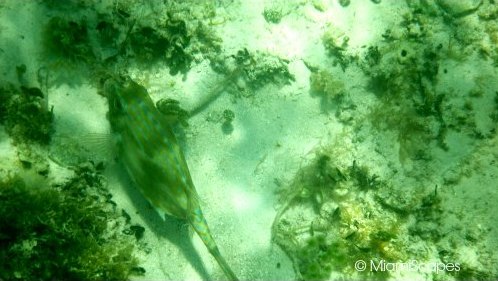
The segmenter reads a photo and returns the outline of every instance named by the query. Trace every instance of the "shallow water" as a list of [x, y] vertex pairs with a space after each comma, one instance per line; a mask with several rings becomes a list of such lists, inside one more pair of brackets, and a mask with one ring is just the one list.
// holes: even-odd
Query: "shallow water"
[[[498, 4], [488, 0], [388, 1], [332, 1], [320, 0], [264, 1], [186, 1], [178, 2], [102, 1], [3, 1], [0, 6], [0, 59], [2, 63], [0, 119], [0, 156], [1, 196], [6, 196], [16, 174], [28, 188], [41, 185], [58, 190], [72, 180], [86, 178], [88, 186], [103, 188], [113, 199], [101, 199], [115, 208], [101, 237], [122, 237], [134, 246], [131, 254], [139, 259], [133, 270], [124, 267], [127, 278], [139, 280], [217, 280], [226, 278], [197, 235], [190, 230], [185, 221], [158, 214], [142, 195], [124, 169], [115, 148], [116, 138], [107, 119], [109, 105], [101, 85], [111, 77], [128, 77], [145, 88], [162, 113], [161, 121], [171, 125], [182, 148], [205, 216], [220, 251], [240, 280], [497, 280], [498, 232], [495, 223], [497, 192], [498, 50]], [[22, 252], [26, 257], [43, 256], [44, 244], [34, 233], [29, 239], [5, 240], [1, 245], [2, 256]], [[18, 269], [6, 264], [1, 279], [53, 276], [50, 272], [17, 264]], [[68, 272], [84, 272], [85, 259]], [[13, 211], [4, 209], [0, 215], [12, 220]], [[143, 227], [143, 238], [134, 236]], [[102, 185], [87, 180], [97, 177]]]

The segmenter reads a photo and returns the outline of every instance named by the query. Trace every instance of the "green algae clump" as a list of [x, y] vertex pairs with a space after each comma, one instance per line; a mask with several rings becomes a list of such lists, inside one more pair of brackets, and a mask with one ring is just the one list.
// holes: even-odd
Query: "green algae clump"
[[32, 142], [46, 145], [50, 142], [50, 138], [52, 131], [53, 111], [48, 109], [46, 98], [42, 91], [38, 88], [34, 87], [26, 87], [22, 86], [18, 88], [11, 84], [0, 85], [0, 98], [1, 102], [0, 109], [0, 124], [5, 125], [6, 130], [16, 143], [23, 142]]
[[137, 268], [137, 260], [134, 256], [133, 238], [117, 231], [125, 222], [121, 215], [115, 211], [109, 195], [100, 183], [100, 177], [90, 169], [83, 167], [76, 170], [76, 176], [61, 186], [51, 187], [44, 184], [31, 185], [27, 183], [19, 176], [0, 179], [0, 226], [0, 260], [0, 280], [126, 280]]

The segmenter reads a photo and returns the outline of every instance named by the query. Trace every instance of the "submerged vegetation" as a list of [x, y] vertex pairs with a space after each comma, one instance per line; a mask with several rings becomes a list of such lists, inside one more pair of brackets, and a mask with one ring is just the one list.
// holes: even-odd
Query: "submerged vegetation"
[[[425, 161], [430, 163], [436, 160], [432, 155], [440, 153], [432, 147], [437, 147], [446, 153], [458, 148], [447, 139], [449, 135], [458, 135], [461, 140], [475, 142], [487, 137], [493, 136], [496, 131], [496, 123], [492, 121], [492, 116], [481, 117], [476, 114], [473, 104], [492, 103], [493, 95], [492, 87], [484, 86], [482, 80], [490, 79], [479, 75], [463, 78], [459, 88], [448, 85], [451, 76], [462, 76], [458, 72], [465, 70], [451, 67], [453, 60], [460, 60], [460, 56], [469, 57], [476, 56], [452, 40], [451, 29], [460, 26], [459, 34], [467, 34], [470, 38], [475, 36], [469, 27], [461, 26], [457, 19], [449, 21], [429, 4], [418, 4], [412, 3], [410, 12], [404, 14], [399, 28], [386, 30], [381, 41], [368, 49], [360, 66], [368, 77], [368, 89], [375, 94], [379, 102], [373, 107], [368, 117], [376, 130], [395, 132], [399, 145], [399, 160], [403, 165], [415, 161]], [[450, 33], [449, 43], [434, 34], [434, 29]], [[460, 36], [459, 41], [469, 40]], [[472, 83], [476, 86], [469, 88]]]
[[45, 28], [44, 35], [45, 42], [44, 43], [47, 53], [62, 59], [68, 59], [75, 62], [80, 61], [89, 61], [94, 58], [94, 54], [90, 44], [88, 32], [88, 27], [86, 22], [82, 20], [68, 20], [58, 16], [53, 16], [48, 22]]
[[[18, 82], [0, 85], [0, 121], [14, 141], [19, 162], [22, 176], [8, 176], [0, 181], [0, 197], [4, 203], [0, 208], [0, 218], [2, 226], [0, 233], [0, 256], [5, 262], [0, 265], [0, 280], [42, 279], [69, 280], [127, 280], [131, 274], [142, 274], [146, 271], [139, 266], [135, 253], [135, 242], [143, 237], [145, 229], [138, 225], [130, 225], [130, 217], [124, 210], [120, 212], [105, 185], [105, 179], [101, 174], [102, 165], [84, 164], [83, 159], [76, 157], [70, 167], [60, 167], [68, 170], [75, 169], [75, 175], [63, 184], [53, 186], [50, 160], [47, 155], [53, 131], [53, 108], [48, 108], [47, 92], [50, 87], [49, 82], [76, 83], [88, 78], [91, 82], [102, 81], [105, 77], [127, 73], [129, 68], [147, 69], [158, 66], [166, 66], [171, 76], [181, 74], [184, 78], [195, 63], [208, 59], [216, 72], [216, 64], [234, 63], [223, 73], [225, 84], [217, 95], [229, 87], [243, 85], [251, 94], [268, 84], [289, 84], [294, 78], [287, 68], [288, 62], [273, 55], [259, 52], [249, 53], [245, 48], [228, 58], [221, 56], [221, 40], [203, 20], [193, 17], [189, 11], [183, 11], [184, 5], [170, 3], [163, 5], [162, 17], [151, 17], [138, 13], [134, 1], [103, 5], [72, 1], [57, 6], [53, 1], [41, 1], [50, 11], [46, 20], [41, 23], [41, 56], [48, 65], [38, 70], [38, 87], [24, 86], [34, 83], [25, 74], [27, 68], [23, 65], [17, 68]], [[187, 120], [191, 113], [183, 109], [177, 100], [167, 98], [157, 101], [156, 106], [164, 115], [167, 122], [188, 126]], [[225, 108], [219, 120], [224, 134], [232, 133], [235, 112]], [[25, 180], [24, 170], [38, 177], [36, 181]], [[68, 79], [78, 69], [84, 70]], [[149, 13], [159, 13], [151, 9]], [[69, 76], [64, 70], [70, 70]]]
[[160, 29], [147, 26], [135, 27], [129, 35], [129, 49], [133, 52], [133, 56], [137, 58], [139, 62], [148, 63], [163, 60], [169, 66], [171, 75], [176, 75], [177, 73], [186, 74], [190, 68], [194, 55], [187, 51], [191, 40], [191, 35], [189, 35], [185, 21], [181, 19], [176, 19], [170, 14], [169, 18]]
[[314, 96], [320, 97], [322, 106], [324, 108], [330, 108], [334, 105], [337, 105], [341, 103], [345, 96], [345, 87], [343, 81], [336, 78], [333, 74], [326, 70], [320, 69], [311, 73], [310, 78], [310, 93]]
[[257, 91], [270, 84], [278, 86], [288, 85], [295, 80], [294, 75], [289, 72], [288, 65], [289, 61], [285, 60], [266, 52], [252, 52], [244, 48], [239, 50], [228, 59], [218, 62], [213, 66], [215, 71], [226, 76], [222, 84], [224, 89], [230, 92], [242, 92], [242, 95], [248, 96], [253, 94]]
[[[357, 280], [381, 280], [407, 278], [399, 271], [367, 270], [360, 272], [355, 267], [355, 261], [402, 263], [412, 260], [437, 259], [448, 263], [465, 260], [460, 255], [469, 239], [473, 239], [475, 251], [483, 251], [473, 264], [461, 262], [462, 269], [424, 276], [431, 280], [470, 280], [491, 279], [496, 273], [486, 260], [492, 254], [486, 243], [468, 237], [469, 229], [445, 218], [454, 212], [450, 194], [440, 192], [456, 185], [459, 177], [445, 176], [441, 170], [457, 165], [445, 158], [451, 155], [456, 164], [472, 152], [461, 150], [462, 143], [482, 144], [483, 140], [495, 138], [496, 86], [490, 75], [478, 74], [470, 77], [459, 72], [466, 69], [455, 67], [455, 61], [474, 60], [475, 56], [495, 57], [498, 50], [481, 43], [493, 39], [494, 33], [489, 26], [474, 28], [465, 25], [464, 17], [477, 11], [481, 4], [463, 12], [441, 11], [437, 5], [423, 1], [410, 1], [400, 23], [385, 31], [380, 40], [365, 48], [360, 57], [350, 48], [348, 35], [336, 28], [328, 28], [322, 37], [322, 43], [331, 61], [328, 68], [306, 65], [310, 71], [310, 94], [320, 98], [324, 113], [335, 110], [337, 119], [354, 132], [353, 142], [363, 142], [367, 137], [386, 168], [382, 174], [371, 173], [375, 164], [364, 160], [360, 152], [345, 152], [344, 144], [337, 140], [323, 146], [307, 164], [300, 168], [294, 178], [280, 192], [281, 204], [273, 225], [273, 240], [290, 256], [298, 278], [302, 280], [352, 279]], [[351, 74], [352, 68], [362, 70], [366, 79], [361, 95], [352, 93], [342, 77]], [[358, 112], [345, 123], [340, 111], [349, 103], [354, 108], [369, 98], [367, 113]], [[455, 86], [450, 84], [455, 77], [463, 77]], [[440, 33], [449, 33], [450, 39], [441, 38]], [[478, 44], [476, 32], [485, 38]], [[484, 59], [482, 67], [491, 69]], [[353, 158], [352, 164], [341, 162]], [[474, 43], [474, 49], [464, 47]], [[475, 107], [476, 103], [482, 105], [478, 111]], [[460, 215], [470, 221], [470, 215]], [[433, 250], [422, 250], [430, 246]]]
[[121, 232], [131, 227], [118, 212], [110, 194], [106, 189], [103, 177], [93, 165], [81, 165], [75, 172], [75, 176], [59, 186], [50, 186], [40, 177], [35, 180], [25, 181], [26, 176], [13, 176], [2, 178], [0, 182], [0, 198], [2, 202], [0, 209], [0, 256], [2, 260], [0, 267], [0, 280], [126, 280], [130, 274], [139, 273], [143, 270], [138, 265], [138, 261], [134, 256], [134, 241]]
[[[264, 104], [265, 92], [302, 80], [288, 68], [291, 62], [302, 60], [309, 71], [309, 94], [319, 100], [323, 114], [331, 114], [327, 124], [338, 120], [348, 138], [332, 141], [324, 135], [314, 158], [300, 167], [293, 179], [279, 191], [280, 205], [272, 229], [273, 240], [290, 257], [298, 280], [354, 279], [384, 280], [401, 278], [397, 273], [383, 270], [358, 271], [354, 264], [357, 260], [392, 263], [433, 259], [448, 263], [463, 260], [461, 270], [442, 274], [420, 273], [427, 279], [483, 280], [496, 278], [496, 269], [482, 265], [496, 265], [483, 241], [488, 229], [462, 224], [469, 221], [471, 209], [453, 210], [448, 204], [453, 194], [460, 192], [458, 183], [479, 168], [460, 167], [481, 155], [471, 154], [479, 146], [496, 138], [498, 115], [498, 90], [493, 72], [498, 64], [498, 7], [493, 0], [471, 1], [406, 1], [405, 13], [367, 45], [352, 49], [356, 39], [332, 24], [326, 24], [321, 39], [323, 55], [288, 59], [247, 44], [225, 51], [216, 28], [233, 19], [234, 14], [216, 15], [221, 1], [207, 1], [201, 4], [191, 1], [158, 1], [146, 6], [138, 1], [111, 1], [112, 5], [95, 5], [90, 1], [67, 1], [62, 4], [47, 0], [40, 2], [52, 11], [41, 23], [43, 58], [53, 62], [47, 68], [53, 76], [64, 75], [60, 67], [87, 66], [91, 81], [105, 81], [103, 77], [125, 75], [144, 76], [143, 83], [158, 74], [162, 88], [166, 83], [175, 91], [176, 78], [186, 79], [191, 69], [204, 63], [219, 77], [207, 76], [212, 87], [200, 87], [207, 97], [187, 111], [176, 98], [160, 98], [155, 105], [171, 125], [189, 129], [188, 120], [226, 92], [233, 104], [246, 98], [263, 97], [252, 104]], [[131, 217], [117, 206], [106, 187], [101, 164], [76, 163], [73, 176], [61, 184], [49, 184], [51, 170], [46, 152], [54, 130], [54, 109], [48, 106], [48, 85], [28, 86], [25, 64], [16, 67], [18, 83], [1, 83], [0, 88], [0, 123], [13, 140], [21, 176], [6, 176], [0, 179], [0, 257], [4, 262], [0, 266], [0, 280], [46, 279], [65, 280], [122, 280], [145, 272], [136, 259], [136, 242], [144, 237], [145, 227], [131, 223]], [[311, 5], [316, 9], [305, 16], [309, 23], [320, 20], [314, 13], [327, 12], [329, 1], [301, 1], [292, 7], [282, 0], [281, 5], [267, 5], [259, 16], [266, 28], [277, 30], [305, 5]], [[208, 112], [206, 120], [236, 141], [252, 133], [231, 134], [246, 123], [237, 106], [223, 105]], [[337, 0], [340, 10], [351, 9], [357, 2]], [[304, 95], [293, 93], [286, 96], [298, 105]], [[356, 146], [346, 152], [344, 148], [349, 136]], [[468, 253], [476, 255], [472, 263], [462, 258]], [[463, 63], [470, 63], [477, 71], [470, 73]], [[308, 63], [318, 58], [323, 60], [317, 67]], [[456, 223], [448, 223], [448, 216], [457, 216]], [[68, 83], [59, 77], [50, 77], [58, 82]], [[480, 167], [495, 164], [494, 158]], [[163, 73], [171, 80], [164, 83]]]
[[[403, 194], [397, 186], [393, 186], [397, 183], [377, 175], [366, 165], [361, 165], [355, 160], [349, 165], [339, 161], [337, 156], [346, 153], [332, 145], [318, 151], [315, 157], [300, 169], [288, 186], [280, 190], [281, 203], [272, 228], [273, 240], [285, 251], [292, 261], [298, 280], [327, 280], [331, 279], [364, 280], [378, 280], [403, 279], [404, 270], [386, 270], [381, 264], [409, 263], [414, 260], [422, 264], [435, 254], [440, 263], [457, 264], [455, 268], [431, 274], [442, 280], [454, 277], [458, 280], [474, 280], [491, 279], [494, 273], [492, 268], [483, 269], [479, 264], [492, 264], [494, 259], [487, 260], [490, 253], [483, 253], [478, 262], [469, 263], [460, 256], [467, 242], [482, 248], [485, 244], [476, 245], [477, 241], [485, 232], [481, 230], [463, 228], [458, 222], [450, 223], [443, 218], [456, 210], [444, 206], [446, 196], [440, 193], [437, 185], [433, 188], [419, 188], [403, 189]], [[359, 260], [367, 263], [366, 270], [360, 270], [356, 267]]]
[[[220, 39], [204, 24], [200, 21], [191, 19], [182, 13], [174, 3], [170, 4], [162, 19], [148, 20], [137, 15], [135, 4], [131, 2], [117, 4], [113, 7], [99, 8], [84, 3], [77, 5], [71, 2], [58, 7], [48, 4], [53, 10], [54, 14], [45, 25], [43, 36], [43, 46], [48, 56], [62, 63], [68, 59], [74, 62], [84, 63], [102, 69], [109, 69], [109, 64], [122, 67], [133, 65], [137, 65], [143, 68], [163, 62], [169, 69], [171, 75], [181, 74], [185, 75], [191, 69], [194, 58], [204, 55], [210, 58], [220, 52]], [[66, 9], [75, 9], [70, 16], [65, 15]]]
[[173, 124], [179, 123], [184, 127], [188, 127], [188, 123], [189, 113], [181, 107], [178, 101], [173, 99], [160, 99], [156, 104], [157, 109]]
[[[310, 164], [301, 169], [287, 189], [282, 190], [283, 201], [273, 225], [273, 237], [275, 242], [282, 247], [292, 260], [299, 280], [327, 280], [333, 271], [342, 273], [347, 278], [366, 278], [380, 280], [385, 280], [390, 276], [386, 271], [374, 271], [356, 272], [354, 266], [355, 260], [396, 262], [405, 260], [410, 255], [406, 249], [406, 241], [402, 238], [406, 233], [404, 226], [405, 218], [399, 214], [380, 209], [378, 202], [368, 200], [368, 195], [389, 188], [388, 183], [369, 171], [368, 167], [354, 162], [349, 166], [343, 166], [331, 158], [332, 152], [325, 150], [317, 154]], [[297, 224], [293, 222], [296, 217], [306, 218]]]
[[49, 143], [52, 130], [53, 114], [52, 109], [48, 108], [47, 98], [39, 88], [22, 86], [18, 87], [12, 84], [4, 84], [0, 86], [0, 124], [4, 125], [6, 130], [16, 143], [30, 142], [45, 145]]

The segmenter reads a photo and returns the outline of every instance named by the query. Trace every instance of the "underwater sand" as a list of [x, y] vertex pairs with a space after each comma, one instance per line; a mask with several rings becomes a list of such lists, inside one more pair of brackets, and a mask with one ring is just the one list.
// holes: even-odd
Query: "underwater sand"
[[[393, 194], [425, 193], [435, 187], [442, 198], [439, 226], [433, 231], [456, 233], [453, 238], [443, 235], [454, 254], [449, 262], [458, 263], [472, 272], [486, 272], [486, 278], [498, 279], [498, 231], [496, 220], [498, 209], [498, 136], [495, 122], [489, 120], [498, 86], [497, 60], [498, 50], [490, 37], [498, 35], [497, 31], [483, 30], [478, 13], [485, 9], [497, 9], [497, 5], [485, 0], [480, 8], [457, 20], [463, 21], [479, 35], [469, 34], [468, 46], [460, 46], [463, 58], [454, 59], [450, 57], [441, 59], [439, 69], [448, 69], [447, 75], [439, 74], [436, 89], [455, 92], [445, 96], [445, 105], [460, 104], [469, 99], [466, 94], [480, 84], [483, 96], [472, 100], [476, 127], [486, 135], [479, 140], [464, 132], [450, 131], [446, 136], [447, 152], [433, 142], [423, 147], [432, 158], [426, 161], [413, 159], [411, 149], [407, 152], [401, 148], [397, 131], [384, 128], [384, 133], [374, 129], [368, 114], [380, 101], [368, 88], [368, 77], [353, 63], [343, 71], [323, 47], [322, 36], [332, 27], [339, 41], [348, 35], [347, 54], [362, 56], [368, 46], [378, 44], [387, 28], [395, 30], [403, 18], [403, 14], [411, 11], [405, 1], [382, 1], [378, 5], [366, 0], [352, 0], [349, 6], [341, 7], [337, 1], [236, 1], [210, 1], [217, 11], [212, 28], [222, 38], [223, 54], [227, 56], [244, 48], [269, 53], [289, 61], [288, 70], [296, 79], [288, 85], [266, 85], [248, 97], [236, 97], [224, 92], [199, 113], [189, 119], [189, 127], [184, 130], [184, 150], [191, 174], [201, 200], [202, 209], [222, 254], [241, 280], [293, 280], [297, 278], [293, 261], [272, 239], [272, 226], [282, 202], [279, 191], [293, 185], [297, 172], [312, 162], [316, 155], [325, 150], [339, 167], [348, 167], [355, 161], [369, 167], [370, 171], [391, 184]], [[77, 69], [67, 73], [60, 67], [49, 64], [41, 47], [41, 29], [52, 13], [39, 1], [3, 1], [0, 5], [0, 60], [2, 64], [2, 80], [16, 83], [15, 66], [25, 64], [28, 70], [24, 79], [36, 87], [36, 69], [52, 66], [47, 90], [49, 107], [53, 106], [55, 133], [49, 150], [61, 163], [50, 161], [51, 171], [48, 177], [54, 182], [63, 181], [65, 167], [86, 158], [107, 161], [106, 176], [114, 201], [131, 216], [133, 222], [144, 226], [146, 231], [137, 254], [146, 272], [144, 276], [132, 276], [132, 280], [226, 280], [224, 275], [199, 238], [184, 222], [171, 218], [162, 219], [134, 187], [130, 179], [118, 164], [111, 159], [112, 149], [104, 146], [95, 136], [108, 134], [107, 100], [98, 94], [95, 83], [79, 77]], [[193, 64], [184, 80], [181, 75], [171, 76], [166, 65], [147, 68], [131, 67], [127, 70], [132, 79], [147, 88], [152, 99], [175, 98], [187, 110], [194, 108], [220, 80], [205, 59]], [[342, 81], [350, 103], [355, 105], [354, 109], [343, 109], [352, 119], [336, 114], [340, 107], [325, 108], [321, 98], [310, 94], [310, 71], [305, 62], [313, 66], [330, 71], [335, 78]], [[442, 262], [438, 246], [445, 243], [424, 238], [397, 237], [413, 243], [405, 254], [425, 252], [412, 257], [422, 262]], [[5, 174], [21, 169], [14, 147], [2, 128], [0, 132], [0, 171]], [[387, 280], [460, 280], [464, 277], [447, 274], [441, 279], [431, 271], [391, 272]], [[307, 226], [317, 217], [313, 209], [293, 205], [286, 214], [288, 223], [296, 227]], [[363, 201], [347, 201], [374, 212], [396, 214], [375, 202], [376, 195], [373, 191], [363, 194]], [[232, 133], [224, 132], [220, 122], [210, 121], [213, 116], [219, 116], [227, 108], [235, 113]], [[446, 49], [451, 30], [433, 26], [431, 36]], [[332, 269], [331, 280], [366, 279], [372, 277]], [[269, 23], [263, 16], [264, 9], [269, 7], [283, 13], [280, 23]], [[164, 5], [153, 0], [140, 11], [136, 10], [137, 15], [147, 15], [151, 7]], [[79, 139], [91, 151], [63, 146]], [[95, 3], [96, 10], [104, 10], [120, 0]], [[479, 56], [478, 45], [489, 50], [489, 56]], [[414, 223], [408, 213], [405, 224]], [[445, 5], [429, 4], [440, 10]], [[302, 243], [307, 235], [297, 237]], [[453, 44], [464, 44], [463, 38]], [[470, 274], [471, 279], [481, 279]]]

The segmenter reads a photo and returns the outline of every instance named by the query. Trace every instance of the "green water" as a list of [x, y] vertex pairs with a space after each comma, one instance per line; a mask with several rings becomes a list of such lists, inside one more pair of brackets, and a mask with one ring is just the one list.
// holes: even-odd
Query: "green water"
[[[149, 167], [133, 167], [134, 172], [149, 171], [144, 175], [127, 175], [108, 120], [109, 101], [103, 88], [105, 81], [130, 79], [144, 87], [160, 113], [157, 118], [172, 128], [184, 155], [204, 214], [225, 262], [241, 280], [498, 280], [497, 218], [498, 134], [498, 4], [491, 0], [383, 1], [356, 0], [224, 1], [4, 1], [0, 3], [0, 59], [3, 71], [0, 80], [0, 201], [0, 280], [54, 279], [117, 280], [227, 280], [225, 274], [184, 220], [158, 214], [138, 189], [132, 178], [156, 177]], [[139, 151], [154, 144], [132, 146]], [[137, 116], [150, 116], [138, 109]], [[130, 128], [138, 133], [145, 128]]]

